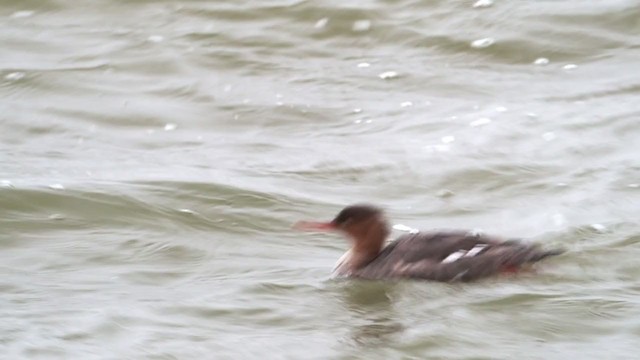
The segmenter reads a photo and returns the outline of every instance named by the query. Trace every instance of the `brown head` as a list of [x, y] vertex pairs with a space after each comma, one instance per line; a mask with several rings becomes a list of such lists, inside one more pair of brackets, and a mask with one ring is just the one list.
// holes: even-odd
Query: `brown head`
[[344, 233], [349, 236], [353, 243], [354, 250], [359, 252], [378, 253], [390, 232], [387, 220], [382, 209], [371, 205], [363, 204], [357, 204], [348, 206], [341, 210], [333, 220], [329, 222], [300, 222], [296, 224], [296, 228], [308, 230], [335, 230]]

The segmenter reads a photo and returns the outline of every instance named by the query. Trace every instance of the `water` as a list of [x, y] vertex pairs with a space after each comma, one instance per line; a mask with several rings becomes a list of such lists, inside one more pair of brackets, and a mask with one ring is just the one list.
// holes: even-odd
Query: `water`
[[[640, 141], [640, 41], [640, 4], [635, 0], [599, 1], [281, 1], [140, 1], [2, 0], [0, 4], [0, 231], [0, 353], [4, 358], [89, 359], [352, 359], [492, 358], [497, 359], [636, 358], [640, 333], [640, 221], [640, 162], [635, 144]], [[458, 285], [413, 282], [369, 283], [329, 280], [329, 272], [347, 244], [333, 235], [296, 233], [289, 227], [298, 219], [328, 219], [344, 205], [363, 200], [385, 206], [396, 223], [415, 228], [469, 228], [566, 247], [570, 252], [539, 267], [538, 273]]]

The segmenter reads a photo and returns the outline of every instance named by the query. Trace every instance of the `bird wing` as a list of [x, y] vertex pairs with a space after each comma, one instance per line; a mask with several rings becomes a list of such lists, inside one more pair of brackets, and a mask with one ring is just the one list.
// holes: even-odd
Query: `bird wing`
[[395, 248], [392, 252], [398, 254], [402, 253], [403, 260], [410, 262], [420, 261], [426, 259], [430, 259], [438, 261], [442, 261], [452, 254], [459, 251], [470, 251], [477, 247], [494, 246], [499, 245], [504, 243], [503, 239], [488, 236], [472, 232], [458, 231], [438, 231], [436, 232], [425, 232], [414, 234], [405, 235], [394, 241]]
[[469, 281], [499, 273], [507, 269], [517, 268], [527, 263], [537, 261], [547, 256], [554, 255], [559, 252], [541, 250], [537, 245], [516, 241], [505, 241], [497, 238], [465, 232], [457, 231], [453, 232], [439, 232], [405, 235], [387, 246], [378, 257], [365, 267], [357, 271], [354, 275], [359, 277], [372, 279], [391, 278], [415, 278], [442, 281]]

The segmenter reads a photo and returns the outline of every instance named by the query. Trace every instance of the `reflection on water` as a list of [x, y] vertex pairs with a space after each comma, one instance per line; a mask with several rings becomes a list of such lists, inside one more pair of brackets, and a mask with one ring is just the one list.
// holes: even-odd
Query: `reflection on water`
[[340, 280], [338, 290], [342, 305], [348, 310], [351, 315], [349, 334], [349, 340], [359, 346], [383, 345], [392, 341], [404, 328], [403, 324], [396, 319], [394, 299], [400, 290], [401, 286], [395, 283], [375, 281], [364, 281]]

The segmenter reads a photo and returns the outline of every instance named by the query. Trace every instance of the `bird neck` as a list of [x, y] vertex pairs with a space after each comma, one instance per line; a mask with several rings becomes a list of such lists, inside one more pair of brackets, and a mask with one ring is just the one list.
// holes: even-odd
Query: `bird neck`
[[334, 275], [339, 276], [350, 276], [354, 272], [366, 266], [374, 260], [379, 254], [382, 249], [386, 234], [382, 234], [380, 237], [372, 238], [367, 238], [366, 241], [361, 239], [354, 239], [353, 245], [338, 261], [334, 269]]
[[363, 250], [359, 250], [354, 246], [345, 253], [338, 261], [334, 269], [334, 275], [339, 276], [350, 276], [356, 271], [364, 267], [374, 260], [379, 253], [380, 252], [374, 252], [370, 250], [365, 251]]
[[354, 238], [352, 247], [349, 251], [351, 255], [350, 263], [355, 269], [360, 268], [366, 265], [378, 256], [383, 247], [386, 237], [386, 232], [378, 232], [375, 234], [368, 234], [362, 237]]
[[386, 222], [379, 219], [373, 219], [372, 222], [362, 224], [361, 226], [352, 226], [346, 229], [346, 233], [350, 239], [352, 245], [349, 251], [343, 255], [338, 262], [334, 270], [336, 275], [348, 275], [366, 266], [378, 256], [384, 245], [385, 240], [389, 234], [389, 229]]

